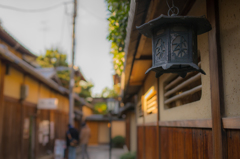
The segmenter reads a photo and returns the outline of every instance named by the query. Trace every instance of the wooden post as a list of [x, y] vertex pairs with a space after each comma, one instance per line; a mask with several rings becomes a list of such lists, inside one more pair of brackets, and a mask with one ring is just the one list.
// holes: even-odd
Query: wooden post
[[[21, 106], [21, 142], [20, 146], [21, 144], [20, 150], [21, 148], [21, 157], [25, 156], [24, 155], [24, 146], [26, 141], [24, 140], [23, 135], [24, 124], [26, 109], [25, 111], [26, 107], [23, 102], [24, 102], [24, 99], [20, 99], [19, 102]], [[24, 86], [25, 82], [26, 76], [24, 73], [23, 77], [23, 81], [22, 83]], [[30, 151], [29, 151], [27, 156], [29, 157], [30, 155]]]
[[[3, 128], [2, 130], [3, 125], [3, 121], [4, 107], [4, 80], [6, 68], [6, 65], [0, 61], [0, 148], [2, 145], [2, 136]], [[1, 155], [3, 153], [1, 152], [0, 152]]]
[[212, 26], [212, 29], [209, 33], [209, 47], [210, 75], [211, 97], [212, 121], [212, 126], [213, 154], [213, 158], [216, 159], [225, 159], [226, 152], [224, 146], [227, 144], [224, 144], [225, 140], [224, 139], [224, 133], [222, 121], [223, 110], [223, 93], [222, 95], [223, 90], [222, 77], [221, 56], [220, 48], [219, 29], [219, 19], [218, 0], [207, 0], [207, 17], [210, 22]]
[[157, 117], [157, 142], [158, 140], [157, 145], [158, 150], [157, 148], [158, 152], [157, 150], [157, 158], [160, 159], [161, 159], [161, 153], [160, 155], [161, 150], [160, 146], [161, 148], [160, 142], [161, 144], [160, 140], [161, 142], [160, 129], [159, 123], [160, 119], [160, 109], [159, 98], [160, 100], [159, 95], [159, 78], [156, 78], [157, 82], [157, 86], [156, 91], [157, 89], [157, 95], [156, 93], [157, 97], [157, 110], [158, 108], [157, 114], [158, 112]]

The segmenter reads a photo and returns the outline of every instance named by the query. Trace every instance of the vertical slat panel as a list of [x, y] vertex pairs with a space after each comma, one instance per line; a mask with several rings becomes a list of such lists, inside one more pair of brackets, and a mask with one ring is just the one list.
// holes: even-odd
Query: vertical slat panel
[[127, 115], [127, 117], [125, 121], [126, 123], [126, 137], [125, 141], [129, 151], [130, 149], [130, 115], [131, 114]]
[[172, 150], [174, 145], [173, 140], [173, 133], [172, 128], [168, 128], [168, 137], [167, 135], [168, 139], [167, 137], [169, 144], [168, 142], [169, 146], [169, 157], [168, 155], [169, 159], [174, 159], [173, 156], [173, 151]]
[[142, 126], [138, 126], [137, 131], [137, 158], [140, 159], [145, 159], [144, 154], [145, 149], [143, 148], [145, 148], [144, 145], [144, 127]]
[[198, 159], [203, 159], [203, 140], [202, 129], [193, 129], [193, 147], [192, 145], [193, 151], [193, 157], [191, 158]]
[[5, 98], [3, 104], [4, 108], [3, 117], [3, 127], [4, 129], [2, 131], [3, 136], [2, 141], [3, 141], [0, 150], [1, 148], [1, 158], [16, 159], [22, 159], [21, 152], [21, 129], [22, 131], [21, 124], [22, 126], [21, 119], [21, 106], [17, 100], [10, 100]]
[[213, 158], [212, 139], [212, 131], [207, 129], [203, 129], [203, 136], [204, 146], [203, 144], [204, 151], [203, 158], [206, 159], [211, 159]]
[[192, 159], [193, 153], [192, 147], [193, 139], [192, 129], [188, 128], [189, 129], [184, 129], [184, 148], [185, 152], [184, 150], [185, 154], [183, 155], [185, 155], [185, 159]]
[[18, 153], [17, 151], [17, 157], [18, 159], [22, 159], [21, 152], [21, 151], [20, 147], [18, 147], [19, 146], [21, 146], [22, 133], [21, 130], [22, 132], [22, 122], [21, 118], [22, 118], [21, 114], [22, 108], [21, 104], [18, 103], [17, 106], [16, 116], [17, 120], [15, 122], [15, 127], [16, 135], [15, 133], [17, 140], [16, 138], [16, 143], [17, 143], [19, 144], [15, 144], [17, 147]]
[[228, 159], [239, 159], [240, 157], [240, 131], [238, 130], [228, 130], [227, 133], [227, 143], [228, 155]]
[[157, 138], [157, 133], [156, 126], [146, 126], [145, 129], [145, 157], [146, 159], [149, 158], [157, 158], [157, 153], [158, 149], [157, 144], [158, 141], [156, 140]]
[[13, 153], [11, 153], [12, 146], [11, 139], [12, 134], [11, 127], [11, 119], [13, 115], [11, 110], [12, 108], [12, 103], [7, 101], [5, 101], [4, 104], [4, 115], [3, 120], [4, 118], [3, 127], [3, 135], [1, 149], [2, 147], [1, 151], [3, 156], [3, 158], [7, 158], [11, 159], [14, 158]]
[[169, 134], [168, 128], [164, 127], [160, 127], [160, 139], [161, 137], [160, 142], [161, 142], [160, 145], [160, 153], [161, 159], [167, 159], [171, 158], [168, 156], [170, 156], [170, 152], [169, 139], [168, 141], [169, 137], [168, 138]]
[[185, 159], [184, 153], [186, 152], [184, 148], [184, 141], [185, 143], [184, 136], [184, 130], [186, 129], [180, 128], [174, 128], [174, 133], [173, 138], [174, 140], [172, 141], [175, 141], [174, 145], [176, 153], [174, 153], [175, 155], [174, 154], [173, 158], [184, 159]]
[[160, 128], [160, 134], [161, 140], [160, 153], [161, 159], [211, 159], [213, 155], [212, 144], [212, 131], [209, 129], [184, 128], [160, 127]]

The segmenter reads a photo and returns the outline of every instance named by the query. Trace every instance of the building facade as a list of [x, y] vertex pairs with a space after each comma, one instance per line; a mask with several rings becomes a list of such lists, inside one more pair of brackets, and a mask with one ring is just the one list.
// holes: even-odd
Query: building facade
[[[122, 76], [122, 89], [123, 101], [125, 104], [129, 102], [135, 105], [135, 120], [137, 124], [136, 129], [137, 142], [136, 146], [138, 159], [146, 159], [159, 158], [163, 159], [178, 158], [188, 159], [197, 158], [212, 158], [219, 159], [232, 158], [236, 159], [240, 157], [238, 151], [240, 130], [240, 111], [239, 107], [240, 83], [238, 79], [240, 71], [239, 62], [236, 61], [240, 58], [238, 42], [239, 44], [239, 39], [240, 28], [238, 21], [240, 14], [239, 10], [240, 6], [240, 2], [235, 0], [225, 1], [211, 0], [186, 0], [174, 1], [174, 5], [179, 8], [180, 15], [195, 16], [200, 16], [205, 15], [212, 26], [212, 30], [207, 33], [198, 36], [198, 66], [206, 72], [206, 76], [195, 72], [188, 73], [184, 79], [175, 74], [164, 74], [158, 78], [155, 77], [155, 73], [151, 72], [145, 75], [145, 71], [152, 66], [152, 39], [145, 37], [139, 33], [136, 27], [141, 25], [163, 14], [167, 15], [168, 7], [166, 1], [154, 0], [148, 1], [144, 0], [136, 1], [131, 0], [131, 3], [127, 31], [126, 45], [125, 50], [126, 54], [125, 59], [126, 63], [124, 72]], [[130, 136], [129, 142], [135, 142]]]
[[[0, 26], [0, 158], [15, 159], [36, 158], [54, 153], [54, 145], [56, 139], [60, 139], [65, 140], [65, 135], [67, 128], [69, 116], [69, 109], [68, 90], [62, 87], [55, 81], [50, 78], [48, 78], [36, 69], [37, 64], [36, 61], [36, 56], [26, 49]], [[38, 103], [40, 99], [55, 99], [57, 107], [53, 110], [47, 109], [38, 109]], [[76, 107], [81, 106], [82, 99], [76, 95], [75, 100], [77, 104]]]

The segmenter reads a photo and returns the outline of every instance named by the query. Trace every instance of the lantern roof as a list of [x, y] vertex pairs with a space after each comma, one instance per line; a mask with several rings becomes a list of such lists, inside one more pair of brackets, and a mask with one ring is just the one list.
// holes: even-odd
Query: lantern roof
[[209, 31], [212, 29], [211, 25], [205, 16], [198, 17], [194, 16], [167, 16], [162, 14], [158, 17], [148, 22], [143, 24], [143, 25], [135, 27], [139, 30], [139, 32], [147, 37], [151, 38], [152, 36], [152, 30], [157, 27], [165, 26], [171, 24], [178, 24], [191, 25], [195, 26], [198, 35], [199, 35]]

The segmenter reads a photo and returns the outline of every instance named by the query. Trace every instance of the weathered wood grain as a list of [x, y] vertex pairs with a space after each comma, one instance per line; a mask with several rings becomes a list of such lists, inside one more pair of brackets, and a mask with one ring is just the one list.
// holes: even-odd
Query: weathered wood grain
[[207, 17], [209, 21], [212, 26], [212, 30], [210, 31], [209, 32], [209, 62], [210, 74], [211, 96], [211, 102], [212, 118], [213, 148], [213, 159], [222, 159], [226, 158], [226, 151], [224, 145], [227, 143], [222, 143], [225, 141], [223, 137], [224, 130], [223, 129], [222, 122], [221, 118], [222, 118], [224, 108], [223, 103], [223, 94], [222, 73], [221, 52], [220, 48], [219, 27], [219, 15], [218, 0], [207, 0]]
[[144, 131], [144, 127], [142, 126], [138, 126], [137, 129], [137, 158], [140, 159], [145, 159], [145, 148], [144, 135], [145, 137]]

